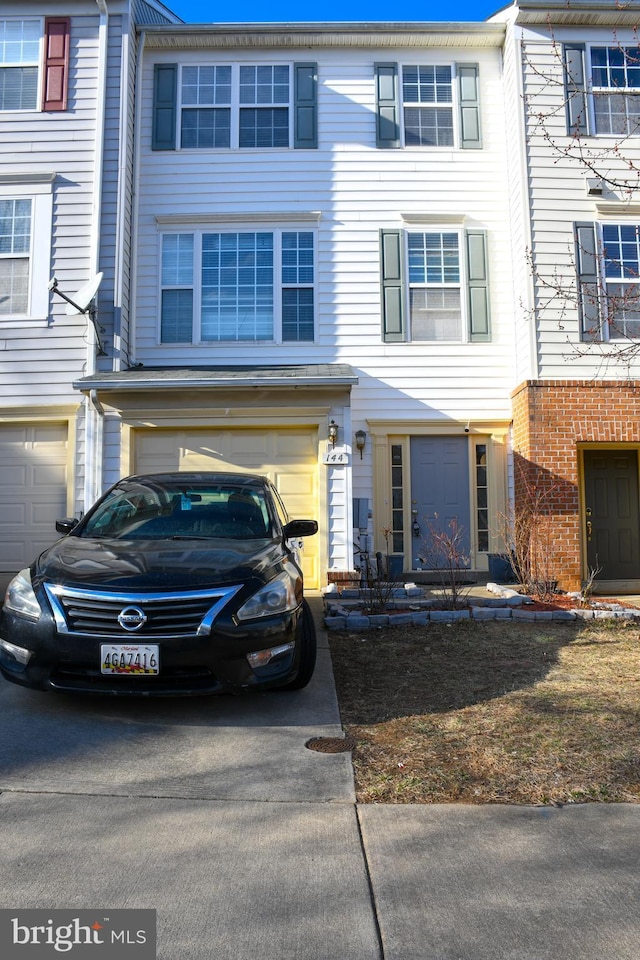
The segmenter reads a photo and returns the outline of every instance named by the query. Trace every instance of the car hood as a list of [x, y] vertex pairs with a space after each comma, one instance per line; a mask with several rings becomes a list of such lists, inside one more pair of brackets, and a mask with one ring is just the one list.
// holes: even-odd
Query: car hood
[[38, 558], [32, 571], [34, 585], [44, 581], [67, 585], [92, 586], [101, 589], [109, 588], [154, 590], [159, 589], [196, 589], [240, 583], [252, 579], [266, 583], [274, 574], [274, 566], [287, 555], [281, 540], [224, 541], [220, 540], [167, 540], [157, 541], [94, 539], [68, 536], [56, 543]]

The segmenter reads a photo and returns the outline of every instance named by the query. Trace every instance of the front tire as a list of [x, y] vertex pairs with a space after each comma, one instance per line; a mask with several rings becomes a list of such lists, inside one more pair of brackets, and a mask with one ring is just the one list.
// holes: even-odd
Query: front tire
[[317, 647], [317, 640], [314, 620], [310, 609], [306, 601], [303, 601], [299, 626], [298, 643], [300, 648], [298, 672], [295, 678], [282, 686], [281, 690], [298, 690], [307, 686], [313, 675], [316, 663]]

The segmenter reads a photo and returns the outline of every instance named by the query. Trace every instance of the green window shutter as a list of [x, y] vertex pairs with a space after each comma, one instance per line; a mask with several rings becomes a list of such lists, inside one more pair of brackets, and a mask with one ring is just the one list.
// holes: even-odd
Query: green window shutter
[[456, 64], [456, 74], [458, 82], [458, 91], [460, 116], [461, 146], [465, 149], [478, 149], [482, 147], [480, 115], [479, 84], [479, 69], [478, 64]]
[[154, 64], [154, 73], [152, 125], [152, 150], [176, 150], [177, 78], [178, 64]]
[[317, 135], [317, 63], [294, 63], [294, 148], [302, 149], [307, 148], [317, 148], [318, 144]]
[[585, 44], [575, 44], [573, 45], [564, 45], [563, 52], [567, 134], [573, 136], [589, 134], [589, 119], [585, 69]]
[[490, 321], [487, 252], [487, 236], [485, 231], [479, 230], [468, 230], [466, 234], [467, 274], [469, 317], [469, 341], [474, 342], [487, 342], [491, 340]]
[[400, 109], [398, 93], [398, 67], [396, 63], [374, 63], [376, 96], [376, 145], [380, 148], [400, 148], [400, 134], [399, 113]]
[[579, 313], [580, 317], [580, 335], [582, 340], [601, 340], [601, 321], [598, 247], [595, 227], [594, 223], [576, 223], [574, 228], [575, 234]]
[[384, 342], [401, 342], [406, 339], [405, 330], [405, 310], [403, 258], [403, 234], [401, 230], [382, 230], [380, 234], [381, 256], [382, 337]]

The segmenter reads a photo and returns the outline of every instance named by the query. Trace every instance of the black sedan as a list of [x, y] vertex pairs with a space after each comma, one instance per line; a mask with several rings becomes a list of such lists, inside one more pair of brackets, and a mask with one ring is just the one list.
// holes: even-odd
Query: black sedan
[[190, 695], [272, 688], [299, 689], [310, 681], [315, 666], [316, 642], [313, 621], [303, 595], [303, 578], [297, 555], [298, 539], [318, 532], [315, 520], [291, 520], [275, 488], [265, 477], [228, 473], [176, 473], [128, 477], [112, 486], [81, 520], [59, 520], [55, 528], [64, 536], [10, 582], [0, 617], [0, 671], [6, 679], [32, 688], [117, 695]]

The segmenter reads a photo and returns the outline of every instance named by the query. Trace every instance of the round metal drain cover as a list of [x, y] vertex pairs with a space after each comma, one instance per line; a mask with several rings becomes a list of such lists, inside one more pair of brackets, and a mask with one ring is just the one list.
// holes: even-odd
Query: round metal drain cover
[[327, 737], [315, 737], [306, 742], [305, 746], [309, 749], [317, 752], [331, 754], [346, 752], [353, 750], [355, 746], [355, 741], [349, 738]]

